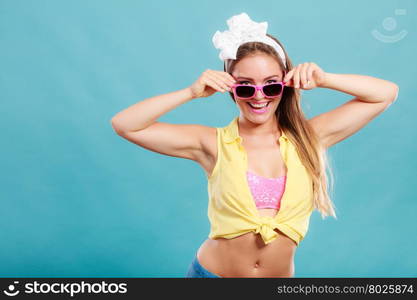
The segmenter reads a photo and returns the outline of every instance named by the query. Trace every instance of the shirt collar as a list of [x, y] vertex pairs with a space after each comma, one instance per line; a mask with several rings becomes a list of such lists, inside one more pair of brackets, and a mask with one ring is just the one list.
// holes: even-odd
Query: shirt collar
[[[236, 140], [240, 142], [242, 141], [242, 137], [240, 135], [239, 137], [238, 128], [238, 118], [240, 117], [236, 117], [226, 126], [226, 130], [224, 136], [224, 140], [226, 143], [230, 143], [236, 141]], [[288, 141], [288, 137], [285, 135], [284, 131], [281, 131], [281, 137], [278, 139], [284, 139], [282, 140]]]

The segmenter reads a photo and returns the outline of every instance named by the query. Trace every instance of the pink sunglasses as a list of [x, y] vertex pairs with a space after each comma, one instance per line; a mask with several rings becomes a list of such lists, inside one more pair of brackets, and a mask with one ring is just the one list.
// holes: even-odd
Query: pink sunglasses
[[236, 84], [232, 85], [233, 92], [235, 96], [240, 99], [251, 99], [255, 97], [257, 90], [261, 90], [263, 94], [266, 98], [275, 98], [281, 95], [283, 91], [285, 86], [285, 82], [281, 81], [263, 85]]
[[[232, 84], [232, 89], [235, 97], [241, 99], [251, 99], [255, 97], [257, 90], [261, 90], [265, 98], [275, 98], [281, 96], [286, 85], [284, 81], [262, 85], [240, 84]], [[285, 78], [287, 72], [284, 72], [283, 78]]]

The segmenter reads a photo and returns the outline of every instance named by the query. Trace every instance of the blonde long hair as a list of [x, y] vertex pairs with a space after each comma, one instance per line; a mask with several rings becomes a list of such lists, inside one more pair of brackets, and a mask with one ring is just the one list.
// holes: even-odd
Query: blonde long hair
[[[301, 98], [300, 91], [291, 87], [285, 87], [279, 106], [275, 112], [278, 122], [278, 127], [282, 129], [293, 143], [302, 162], [312, 179], [314, 208], [320, 212], [323, 219], [327, 216], [332, 216], [337, 219], [334, 205], [329, 195], [328, 190], [329, 186], [333, 195], [334, 177], [327, 152], [327, 148], [322, 145], [316, 133], [306, 119], [300, 103]], [[274, 48], [261, 42], [248, 42], [241, 45], [238, 50], [236, 56], [236, 60], [229, 59], [224, 62], [224, 71], [232, 74], [235, 64], [246, 56], [258, 53], [264, 53], [273, 57], [287, 73], [294, 67], [283, 46], [273, 35], [266, 34], [276, 41], [283, 48], [286, 58], [287, 66], [286, 68]], [[236, 104], [233, 93], [229, 92], [232, 99]], [[328, 169], [329, 175], [326, 174]]]

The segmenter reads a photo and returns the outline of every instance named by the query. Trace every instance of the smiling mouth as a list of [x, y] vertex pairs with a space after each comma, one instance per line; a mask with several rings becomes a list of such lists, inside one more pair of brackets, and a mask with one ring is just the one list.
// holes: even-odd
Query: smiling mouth
[[268, 104], [259, 107], [255, 106], [254, 106], [249, 102], [247, 102], [247, 106], [248, 104], [251, 108], [256, 109], [261, 109], [269, 106], [269, 104], [273, 101], [267, 101], [269, 102], [265, 102]]

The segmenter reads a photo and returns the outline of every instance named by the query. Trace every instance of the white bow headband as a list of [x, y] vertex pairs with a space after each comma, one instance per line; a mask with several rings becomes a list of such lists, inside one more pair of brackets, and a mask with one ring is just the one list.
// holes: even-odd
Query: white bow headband
[[248, 42], [257, 41], [262, 42], [271, 46], [276, 50], [282, 61], [285, 67], [287, 67], [286, 63], [285, 54], [281, 46], [272, 39], [266, 35], [268, 24], [267, 22], [258, 23], [251, 20], [249, 16], [245, 13], [241, 13], [230, 18], [226, 21], [230, 29], [223, 32], [216, 31], [212, 39], [215, 48], [220, 49], [219, 57], [223, 62], [227, 59], [236, 59], [237, 50], [241, 44]]

